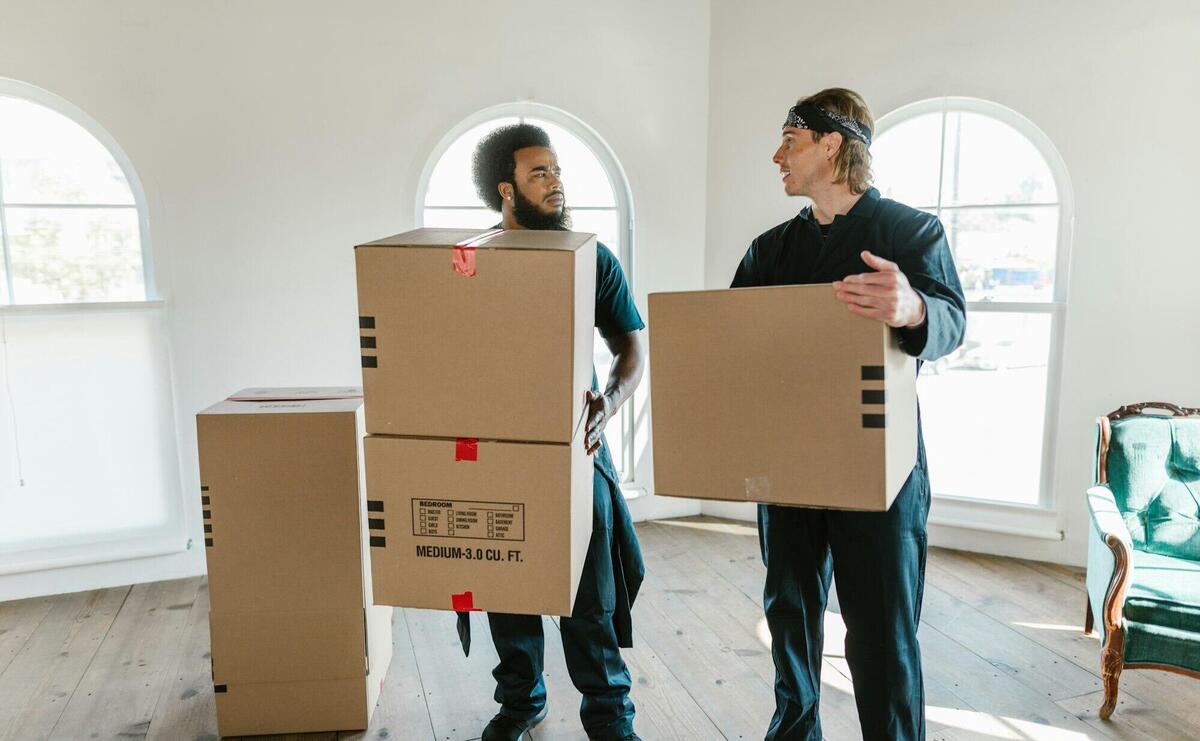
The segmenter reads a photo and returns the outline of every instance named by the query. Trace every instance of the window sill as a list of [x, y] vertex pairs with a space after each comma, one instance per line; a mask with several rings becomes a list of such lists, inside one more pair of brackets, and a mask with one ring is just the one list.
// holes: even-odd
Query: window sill
[[132, 560], [183, 553], [196, 547], [192, 541], [168, 527], [169, 534], [131, 535], [110, 540], [59, 546], [47, 546], [24, 551], [16, 550], [7, 550], [0, 554], [0, 576]]
[[149, 299], [142, 301], [103, 302], [52, 303], [42, 304], [22, 304], [10, 305], [0, 304], [0, 313], [9, 314], [44, 314], [109, 311], [151, 310], [165, 307], [167, 302], [163, 299]]
[[648, 493], [645, 487], [633, 482], [622, 483], [620, 488], [626, 502], [641, 498], [646, 497]]
[[1059, 514], [1057, 510], [1030, 505], [966, 499], [961, 497], [934, 495], [928, 525], [963, 530], [985, 532], [1043, 540], [1060, 541], [1064, 540], [1064, 533], [1059, 524]]

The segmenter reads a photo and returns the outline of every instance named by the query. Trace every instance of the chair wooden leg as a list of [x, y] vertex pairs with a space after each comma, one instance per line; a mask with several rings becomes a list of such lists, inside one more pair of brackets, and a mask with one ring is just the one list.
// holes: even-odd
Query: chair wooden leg
[[1123, 629], [1117, 628], [1109, 631], [1102, 650], [1101, 661], [1102, 675], [1104, 687], [1104, 701], [1099, 711], [1099, 717], [1104, 720], [1108, 720], [1115, 709], [1117, 701], [1119, 678], [1123, 668], [1123, 655], [1124, 633]]
[[1084, 635], [1090, 635], [1094, 628], [1094, 617], [1090, 602], [1090, 597], [1085, 596], [1086, 608], [1084, 630]]

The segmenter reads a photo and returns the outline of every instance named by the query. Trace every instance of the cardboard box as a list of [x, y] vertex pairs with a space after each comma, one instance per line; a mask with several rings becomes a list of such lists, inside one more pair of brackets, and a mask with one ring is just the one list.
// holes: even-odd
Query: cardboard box
[[583, 399], [592, 377], [596, 252], [594, 235], [559, 231], [497, 231], [480, 237], [480, 231], [421, 229], [356, 247], [361, 349], [368, 433], [569, 443], [583, 416]]
[[900, 350], [895, 332], [884, 324], [850, 314], [827, 284], [653, 294], [649, 300], [655, 494], [668, 496], [877, 511], [888, 509], [915, 465], [917, 428], [915, 360]]
[[375, 602], [407, 607], [442, 609], [477, 609], [504, 613], [570, 615], [592, 531], [593, 464], [579, 439], [569, 444], [553, 444], [382, 436], [368, 436], [365, 445]]
[[210, 600], [213, 678], [219, 731], [223, 736], [366, 729], [392, 655], [391, 608], [372, 605], [365, 499], [361, 472], [362, 402], [357, 389], [248, 389], [196, 415]]

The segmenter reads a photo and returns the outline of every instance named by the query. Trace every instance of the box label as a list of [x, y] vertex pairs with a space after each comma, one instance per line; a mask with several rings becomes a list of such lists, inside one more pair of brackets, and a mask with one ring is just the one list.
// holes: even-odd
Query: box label
[[412, 503], [413, 536], [445, 537], [505, 541], [524, 541], [525, 504], [515, 503], [413, 498]]

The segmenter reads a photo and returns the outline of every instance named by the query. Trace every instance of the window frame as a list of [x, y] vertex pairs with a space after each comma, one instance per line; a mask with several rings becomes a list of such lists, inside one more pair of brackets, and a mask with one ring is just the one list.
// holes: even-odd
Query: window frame
[[[113, 302], [99, 301], [32, 303], [14, 301], [6, 210], [8, 206], [4, 203], [3, 182], [0, 176], [0, 247], [5, 267], [7, 303], [0, 303], [0, 311], [21, 307], [58, 307], [67, 306], [84, 307], [117, 303], [126, 305], [155, 304], [163, 302], [157, 284], [151, 245], [147, 201], [144, 189], [129, 157], [106, 129], [78, 106], [42, 88], [16, 80], [0, 77], [0, 97], [11, 97], [45, 107], [65, 117], [80, 126], [106, 149], [122, 171], [133, 197], [138, 222], [144, 287], [144, 296], [141, 300]], [[108, 206], [112, 204], [44, 204], [48, 206], [67, 208], [91, 208]], [[129, 208], [128, 204], [120, 204], [120, 208]]]
[[[414, 206], [414, 223], [419, 227], [424, 227], [424, 208], [475, 208], [440, 205], [426, 206], [425, 199], [434, 169], [448, 149], [465, 133], [476, 127], [497, 119], [516, 118], [523, 123], [528, 118], [541, 119], [560, 126], [579, 138], [599, 160], [613, 192], [621, 242], [617, 255], [631, 290], [635, 292], [634, 248], [635, 236], [635, 220], [632, 194], [626, 173], [614, 151], [599, 134], [581, 119], [559, 108], [531, 101], [519, 101], [497, 104], [477, 111], [458, 122], [441, 137], [426, 159], [415, 191]], [[618, 463], [623, 485], [636, 486], [636, 455], [634, 450], [637, 415], [634, 396], [625, 405], [625, 423], [621, 431], [623, 442], [623, 458]], [[609, 210], [609, 207], [597, 208], [585, 207], [585, 210]]]
[[[1001, 104], [973, 97], [945, 96], [910, 103], [887, 113], [877, 121], [876, 140], [891, 128], [916, 117], [932, 113], [941, 114], [938, 189], [936, 213], [940, 221], [943, 210], [998, 210], [1007, 208], [1058, 207], [1059, 215], [1055, 262], [1055, 276], [1052, 300], [1045, 302], [967, 302], [967, 312], [992, 313], [1044, 314], [1050, 317], [1050, 345], [1048, 357], [1038, 498], [1036, 504], [1005, 502], [956, 494], [934, 492], [932, 496], [946, 504], [957, 519], [931, 519], [931, 523], [954, 525], [975, 529], [995, 529], [981, 526], [970, 513], [981, 508], [992, 511], [1025, 511], [1024, 524], [1012, 529], [1026, 534], [1033, 528], [1040, 537], [1061, 539], [1062, 531], [1045, 529], [1050, 523], [1038, 515], [1054, 513], [1058, 501], [1054, 491], [1057, 436], [1062, 385], [1064, 338], [1069, 291], [1069, 272], [1074, 213], [1073, 191], [1065, 161], [1049, 137], [1028, 118]], [[961, 204], [942, 206], [947, 119], [950, 112], [972, 113], [992, 118], [1010, 126], [1027, 140], [1043, 158], [1054, 180], [1057, 193], [1057, 202], [1031, 202], [1027, 204]], [[926, 208], [928, 204], [909, 204], [919, 208]]]

